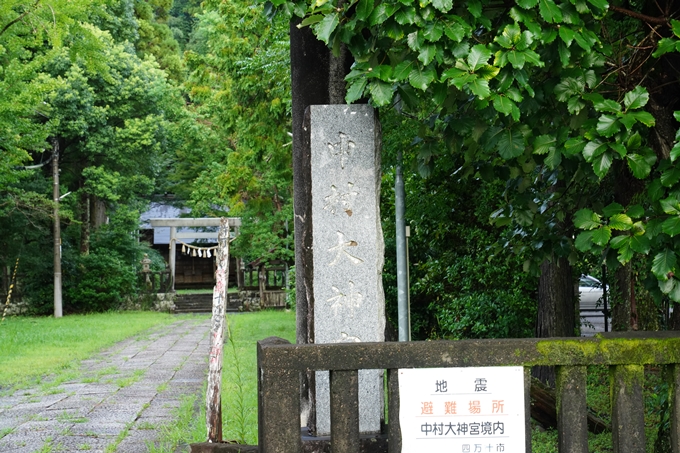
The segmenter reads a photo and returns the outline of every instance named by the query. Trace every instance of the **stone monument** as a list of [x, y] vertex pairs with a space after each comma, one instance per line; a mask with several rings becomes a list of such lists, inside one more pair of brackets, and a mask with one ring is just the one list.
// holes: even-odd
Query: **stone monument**
[[[367, 105], [312, 105], [307, 111], [304, 125], [305, 143], [308, 147], [311, 172], [308, 180], [311, 191], [311, 223], [311, 245], [306, 272], [313, 280], [306, 289], [312, 291], [312, 303], [307, 309], [308, 328], [307, 337], [309, 343], [362, 342], [384, 342], [385, 319], [382, 274], [384, 247], [379, 211], [380, 185], [380, 128], [373, 109]], [[383, 414], [383, 383], [381, 370], [361, 370], [359, 377], [360, 432], [379, 433]], [[317, 436], [330, 433], [330, 410], [329, 377], [327, 372], [317, 372], [315, 382], [311, 384], [312, 401], [316, 400], [311, 423], [315, 427]]]

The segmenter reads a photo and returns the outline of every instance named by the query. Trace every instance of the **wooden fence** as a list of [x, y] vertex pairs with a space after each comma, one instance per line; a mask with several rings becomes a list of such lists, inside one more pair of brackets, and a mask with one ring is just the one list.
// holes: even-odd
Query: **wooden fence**
[[331, 453], [357, 453], [359, 449], [358, 369], [382, 369], [387, 371], [387, 410], [390, 421], [387, 431], [389, 453], [401, 453], [401, 436], [399, 423], [398, 369], [405, 368], [469, 367], [498, 366], [525, 366], [526, 451], [531, 453], [530, 408], [530, 368], [537, 365], [554, 365], [557, 373], [557, 405], [559, 453], [588, 453], [587, 433], [586, 379], [587, 365], [605, 365], [611, 367], [612, 435], [614, 451], [618, 453], [641, 453], [645, 451], [644, 406], [642, 387], [645, 365], [668, 365], [672, 376], [669, 392], [673, 453], [680, 453], [680, 332], [642, 332], [624, 336], [615, 334], [594, 338], [527, 339], [368, 343], [301, 345], [281, 344], [284, 340], [273, 337], [258, 343], [258, 389], [259, 444], [261, 453], [301, 453], [302, 447], [300, 413], [300, 377], [302, 372], [329, 370], [331, 390]]

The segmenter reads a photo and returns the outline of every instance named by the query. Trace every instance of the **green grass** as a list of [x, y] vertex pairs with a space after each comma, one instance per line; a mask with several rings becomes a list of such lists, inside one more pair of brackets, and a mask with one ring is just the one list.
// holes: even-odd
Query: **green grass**
[[62, 318], [11, 317], [0, 324], [0, 364], [0, 382], [2, 386], [25, 385], [33, 384], [43, 376], [74, 368], [80, 360], [87, 358], [94, 353], [156, 325], [168, 324], [176, 320], [172, 315], [152, 312], [112, 312], [108, 313], [84, 315], [69, 315]]

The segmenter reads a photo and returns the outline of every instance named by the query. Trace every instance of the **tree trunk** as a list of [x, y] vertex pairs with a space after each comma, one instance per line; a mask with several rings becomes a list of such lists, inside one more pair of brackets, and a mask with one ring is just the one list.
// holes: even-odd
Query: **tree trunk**
[[[566, 258], [553, 257], [552, 260], [546, 259], [541, 265], [538, 296], [539, 301], [536, 328], [536, 338], [563, 337], [570, 337], [575, 336], [576, 319], [575, 314], [574, 289], [571, 266]], [[534, 376], [550, 386], [554, 386], [555, 380], [554, 367], [536, 367], [533, 372]]]
[[83, 255], [88, 255], [90, 248], [90, 195], [84, 192], [81, 192], [80, 201], [80, 214], [81, 226], [80, 249], [80, 253]]
[[637, 322], [633, 321], [634, 315], [634, 294], [632, 270], [631, 262], [623, 266], [619, 267], [615, 272], [616, 290], [612, 295], [611, 303], [612, 307], [612, 331], [618, 331], [637, 330]]

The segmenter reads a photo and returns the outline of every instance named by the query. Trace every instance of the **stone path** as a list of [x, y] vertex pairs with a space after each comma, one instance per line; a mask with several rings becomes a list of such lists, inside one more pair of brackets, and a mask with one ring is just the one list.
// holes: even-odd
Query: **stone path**
[[0, 453], [68, 452], [135, 453], [147, 452], [149, 443], [158, 439], [162, 426], [173, 421], [174, 414], [185, 395], [196, 394], [202, 390], [206, 375], [209, 341], [210, 317], [205, 315], [198, 317], [181, 317], [173, 324], [155, 328], [117, 344], [87, 360], [82, 361], [78, 378], [62, 383], [44, 383], [39, 387], [19, 390], [10, 396], [0, 394]]

